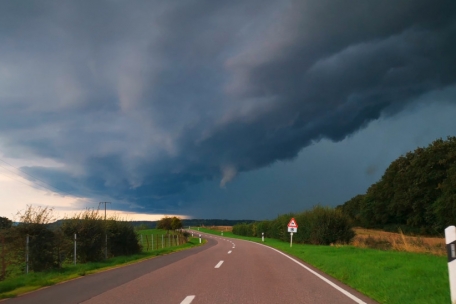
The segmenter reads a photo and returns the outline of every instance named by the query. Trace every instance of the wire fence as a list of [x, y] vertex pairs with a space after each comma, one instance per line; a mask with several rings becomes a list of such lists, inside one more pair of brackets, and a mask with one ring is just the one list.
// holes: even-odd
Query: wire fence
[[187, 242], [187, 238], [185, 236], [178, 234], [140, 234], [140, 243], [144, 251], [149, 252], [147, 251], [152, 251], [172, 247], [179, 246]]
[[[25, 237], [7, 236], [3, 233], [0, 233], [0, 282], [10, 275], [8, 274], [34, 272], [52, 268], [60, 268], [64, 265], [85, 263], [93, 261], [99, 261], [122, 254], [114, 254], [111, 250], [115, 247], [124, 247], [129, 244], [123, 243], [119, 243], [119, 239], [110, 238], [106, 235], [97, 238], [92, 234], [92, 238], [81, 236], [77, 234], [73, 234], [71, 238], [65, 237], [58, 237], [49, 235], [47, 238], [37, 236], [27, 235]], [[140, 251], [149, 252], [179, 246], [188, 242], [187, 237], [182, 234], [139, 234], [134, 242], [137, 240], [137, 246]], [[94, 256], [88, 256], [89, 253]]]

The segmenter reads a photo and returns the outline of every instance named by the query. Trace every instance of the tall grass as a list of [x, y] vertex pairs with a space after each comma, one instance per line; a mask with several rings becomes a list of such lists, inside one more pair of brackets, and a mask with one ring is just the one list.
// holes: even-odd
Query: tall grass
[[369, 248], [410, 252], [421, 253], [427, 253], [435, 255], [446, 256], [446, 251], [445, 242], [444, 238], [413, 236], [405, 236], [400, 229], [398, 233], [387, 232], [378, 230], [359, 228], [355, 228], [356, 235], [351, 244], [357, 247], [365, 248]]

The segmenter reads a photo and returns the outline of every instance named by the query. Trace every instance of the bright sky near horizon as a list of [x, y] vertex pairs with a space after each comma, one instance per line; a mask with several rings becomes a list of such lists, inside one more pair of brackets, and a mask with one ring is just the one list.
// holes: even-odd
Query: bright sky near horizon
[[361, 193], [380, 178], [389, 163], [401, 155], [438, 138], [456, 135], [456, 1], [402, 0], [374, 2], [314, 0], [290, 1], [249, 0], [224, 2], [198, 1], [177, 3], [143, 0], [123, 1], [0, 1], [0, 215], [12, 218], [29, 204], [53, 207], [57, 218], [70, 215], [108, 200], [108, 211], [132, 220], [154, 220], [166, 215], [197, 218], [256, 219], [273, 218], [279, 214], [307, 209], [316, 204], [336, 206]]

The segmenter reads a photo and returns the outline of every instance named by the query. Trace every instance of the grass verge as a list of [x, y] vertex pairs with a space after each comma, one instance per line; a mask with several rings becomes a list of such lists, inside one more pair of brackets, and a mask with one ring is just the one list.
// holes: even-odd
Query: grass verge
[[201, 245], [198, 238], [190, 238], [189, 242], [183, 245], [156, 250], [128, 256], [122, 256], [111, 258], [105, 261], [74, 265], [70, 264], [66, 265], [61, 269], [45, 272], [33, 273], [25, 274], [4, 280], [0, 282], [0, 299], [15, 297], [22, 294], [59, 283], [80, 277], [137, 262], [147, 259], [187, 249]]
[[[430, 304], [451, 303], [450, 297], [447, 262], [445, 257], [427, 254], [370, 249], [351, 246], [319, 246], [299, 244], [294, 244], [291, 249], [289, 243], [282, 242], [274, 239], [265, 238], [264, 244], [296, 257], [308, 263], [375, 300], [381, 303], [390, 304], [416, 303]], [[230, 232], [224, 232], [222, 236], [252, 241], [261, 243], [261, 238], [236, 236]], [[220, 236], [222, 232], [203, 228], [198, 228], [202, 232], [209, 233]]]

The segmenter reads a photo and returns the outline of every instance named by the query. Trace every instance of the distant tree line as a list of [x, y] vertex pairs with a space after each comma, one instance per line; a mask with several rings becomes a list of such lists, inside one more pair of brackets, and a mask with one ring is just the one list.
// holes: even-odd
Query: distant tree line
[[[194, 226], [233, 226], [240, 223], [251, 223], [255, 220], [247, 220], [243, 219], [239, 220], [215, 219], [181, 219], [181, 224], [182, 222], [183, 227]], [[135, 227], [140, 227], [140, 229], [151, 229], [158, 228], [159, 221], [131, 221], [131, 224]]]
[[260, 221], [249, 223], [238, 224], [233, 226], [233, 233], [239, 235], [246, 236], [261, 237], [263, 232], [265, 237], [278, 239], [284, 241], [290, 241], [290, 235], [287, 230], [287, 225], [292, 217], [299, 224], [298, 233], [293, 234], [293, 242], [320, 245], [328, 245], [332, 243], [349, 243], [354, 236], [349, 218], [339, 210], [329, 207], [316, 206], [312, 209], [299, 213], [292, 213], [280, 215], [275, 220]]
[[[29, 238], [28, 250], [29, 260], [29, 271], [35, 272], [62, 267], [62, 263], [74, 261], [74, 234], [77, 234], [77, 262], [80, 263], [100, 261], [104, 259], [106, 255], [109, 257], [134, 254], [140, 252], [141, 248], [138, 242], [137, 235], [132, 225], [128, 222], [112, 218], [104, 220], [97, 210], [86, 210], [72, 217], [53, 224], [52, 209], [45, 207], [36, 207], [28, 206], [24, 212], [19, 214], [19, 223], [13, 226], [12, 221], [0, 216], [0, 281], [12, 274], [24, 273], [26, 265], [25, 261], [26, 249], [26, 238]], [[108, 241], [106, 251], [106, 236]]]
[[369, 228], [378, 228], [393, 231], [400, 229], [405, 232], [433, 235], [442, 235], [447, 226], [456, 224], [456, 137], [448, 137], [447, 140], [438, 139], [425, 148], [419, 148], [400, 157], [391, 163], [379, 181], [370, 186], [365, 194], [358, 195], [336, 208], [349, 217], [353, 225]]

